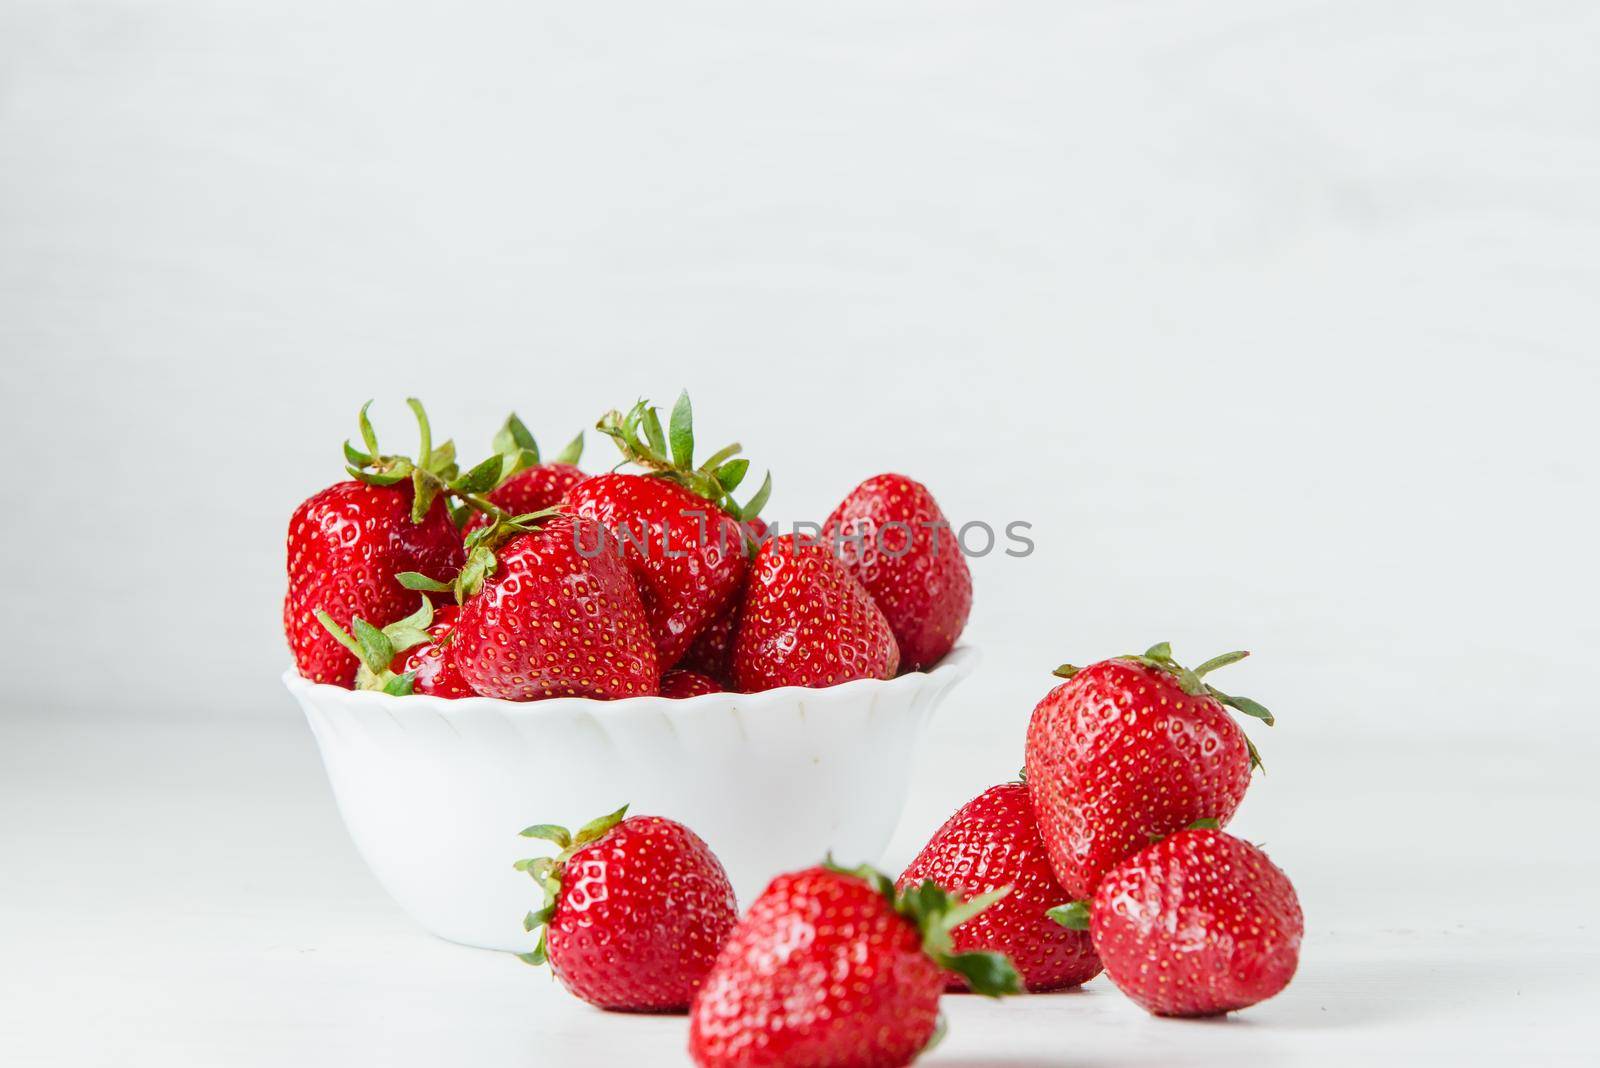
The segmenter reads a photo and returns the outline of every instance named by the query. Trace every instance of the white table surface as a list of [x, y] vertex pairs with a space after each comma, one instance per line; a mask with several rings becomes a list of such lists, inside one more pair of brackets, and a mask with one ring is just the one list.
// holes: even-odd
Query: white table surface
[[[308, 732], [286, 699], [278, 721], [107, 725], [103, 720], [33, 718], [0, 726], [0, 960], [0, 1048], [8, 1065], [393, 1065], [573, 1063], [667, 1065], [685, 1063], [683, 1019], [604, 1015], [569, 998], [547, 977], [504, 955], [446, 944], [420, 931], [383, 894], [346, 839]], [[1251, 1064], [1584, 1062], [1600, 1052], [1591, 1024], [1600, 952], [1592, 910], [1595, 866], [1587, 833], [1600, 815], [1592, 778], [1596, 749], [1542, 744], [1532, 732], [1506, 743], [1454, 741], [1443, 753], [1429, 740], [1309, 737], [1280, 727], [1267, 748], [1272, 774], [1257, 782], [1234, 828], [1263, 842], [1299, 884], [1309, 929], [1298, 979], [1277, 999], [1219, 1022], [1180, 1022], [1149, 1019], [1100, 978], [1079, 993], [989, 1002], [964, 996], [945, 999], [951, 1034], [926, 1065], [969, 1066], [1216, 1064], [1236, 1056]], [[951, 727], [947, 715], [925, 747], [910, 808], [887, 860], [904, 861], [930, 827], [971, 791], [972, 763], [1004, 761], [1008, 753]]]

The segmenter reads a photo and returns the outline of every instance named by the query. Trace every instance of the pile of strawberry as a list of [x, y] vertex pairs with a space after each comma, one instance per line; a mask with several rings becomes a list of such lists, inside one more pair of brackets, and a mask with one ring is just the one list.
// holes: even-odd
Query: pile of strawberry
[[544, 904], [524, 921], [541, 939], [524, 961], [549, 965], [570, 992], [608, 1011], [690, 1013], [689, 1054], [704, 1068], [776, 1068], [833, 1065], [891, 1068], [915, 1061], [940, 1036], [939, 999], [945, 992], [1038, 993], [1080, 986], [1104, 970], [1116, 986], [1149, 1012], [1163, 1016], [1212, 1016], [1248, 1006], [1282, 991], [1295, 973], [1304, 921], [1292, 884], [1258, 847], [1223, 832], [1260, 760], [1228, 708], [1273, 723], [1265, 707], [1207, 684], [1205, 675], [1246, 655], [1229, 653], [1189, 670], [1162, 643], [1141, 654], [1056, 670], [1064, 679], [1034, 709], [1027, 736], [1024, 780], [990, 788], [951, 816], [895, 883], [871, 868], [845, 869], [831, 864], [778, 876], [740, 918], [723, 866], [700, 837], [674, 820], [615, 812], [577, 831], [541, 824], [522, 834], [552, 842], [561, 852], [517, 863], [544, 886]]
[[771, 493], [771, 475], [743, 505], [733, 498], [750, 466], [733, 444], [697, 464], [691, 406], [684, 393], [666, 421], [646, 402], [603, 416], [596, 427], [615, 442], [627, 469], [589, 476], [580, 469], [582, 433], [554, 461], [543, 461], [535, 439], [513, 413], [495, 439], [493, 455], [463, 473], [450, 440], [436, 446], [423, 405], [409, 399], [422, 435], [416, 458], [381, 453], [365, 406], [359, 416], [361, 447], [344, 443], [349, 478], [303, 501], [290, 519], [284, 626], [299, 674], [321, 684], [453, 698], [475, 695], [521, 701], [554, 698], [686, 697], [721, 691], [754, 692], [782, 686], [821, 687], [932, 667], [953, 647], [964, 626], [973, 597], [970, 573], [944, 516], [924, 485], [891, 473], [863, 481], [837, 506], [818, 537], [774, 536], [758, 515]]
[[[1023, 780], [993, 787], [954, 813], [899, 878], [827, 864], [777, 877], [741, 918], [723, 867], [702, 839], [674, 820], [615, 812], [578, 830], [542, 824], [523, 831], [556, 851], [517, 864], [544, 888], [544, 904], [524, 921], [542, 936], [525, 961], [549, 964], [570, 992], [607, 1010], [690, 1013], [689, 1051], [701, 1066], [908, 1065], [939, 1036], [939, 997], [952, 990], [994, 995], [1075, 988], [1104, 971], [1118, 988], [1155, 1015], [1198, 1016], [1232, 1012], [1278, 993], [1294, 975], [1304, 923], [1293, 886], [1256, 846], [1221, 831], [1237, 810], [1260, 757], [1228, 710], [1273, 723], [1262, 705], [1218, 690], [1205, 676], [1245, 656], [1229, 653], [1186, 669], [1165, 644], [1080, 669], [1065, 665], [1030, 719]], [[422, 435], [416, 458], [381, 453], [364, 407], [359, 418], [362, 447], [344, 444], [350, 476], [302, 503], [289, 523], [285, 626], [300, 674], [317, 682], [408, 695], [610, 699], [829, 685], [932, 667], [956, 644], [971, 606], [971, 579], [954, 534], [925, 486], [897, 474], [867, 479], [844, 499], [815, 538], [773, 535], [758, 514], [771, 492], [771, 478], [743, 505], [733, 498], [749, 468], [734, 444], [696, 465], [692, 413], [685, 394], [665, 422], [646, 402], [598, 421], [631, 470], [588, 476], [578, 468], [583, 435], [550, 463], [514, 414], [496, 437], [493, 455], [463, 473], [449, 441], [435, 447], [423, 406], [411, 400]]]

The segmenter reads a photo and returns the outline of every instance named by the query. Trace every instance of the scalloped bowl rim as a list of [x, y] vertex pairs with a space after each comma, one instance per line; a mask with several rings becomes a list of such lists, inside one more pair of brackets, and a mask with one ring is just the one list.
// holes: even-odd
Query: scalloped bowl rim
[[397, 696], [375, 691], [356, 690], [307, 680], [292, 665], [283, 674], [283, 681], [290, 692], [303, 691], [321, 703], [328, 700], [363, 702], [379, 705], [401, 702], [412, 708], [428, 707], [443, 716], [493, 710], [509, 717], [547, 717], [564, 713], [601, 718], [624, 717], [646, 711], [672, 716], [726, 705], [730, 699], [746, 704], [790, 703], [820, 695], [880, 689], [886, 692], [916, 687], [941, 676], [951, 683], [972, 672], [981, 657], [973, 645], [959, 644], [930, 669], [908, 672], [887, 680], [857, 679], [827, 687], [786, 686], [750, 693], [727, 691], [677, 698], [649, 695], [612, 700], [570, 697], [517, 701], [481, 696], [449, 698], [425, 694]]

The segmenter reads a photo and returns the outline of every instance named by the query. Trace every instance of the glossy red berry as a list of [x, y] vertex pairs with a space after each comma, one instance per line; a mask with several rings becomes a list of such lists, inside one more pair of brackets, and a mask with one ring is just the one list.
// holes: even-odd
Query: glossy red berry
[[733, 653], [732, 680], [735, 689], [749, 693], [783, 686], [826, 687], [857, 679], [888, 679], [895, 675], [899, 662], [898, 649], [888, 623], [866, 590], [847, 572], [824, 544], [790, 534], [767, 541], [752, 563]]
[[660, 696], [670, 698], [685, 698], [715, 693], [723, 692], [723, 687], [713, 678], [696, 672], [683, 669], [671, 669], [662, 676], [660, 687]]
[[1250, 747], [1241, 729], [1216, 697], [1206, 692], [1187, 693], [1179, 674], [1132, 658], [1117, 658], [1090, 665], [1050, 691], [1035, 707], [1026, 737], [1026, 775], [1041, 833], [1058, 881], [1073, 900], [1089, 897], [1107, 870], [1157, 837], [1175, 832], [1202, 818], [1225, 824], [1233, 816], [1248, 786], [1252, 763]]
[[528, 916], [527, 928], [545, 927], [538, 949], [522, 958], [532, 964], [547, 960], [564, 987], [574, 995], [601, 1008], [616, 1011], [664, 1013], [687, 1011], [737, 918], [735, 898], [723, 866], [701, 838], [679, 822], [652, 816], [623, 817], [621, 811], [591, 823], [571, 838], [563, 828], [545, 825], [527, 829], [525, 836], [550, 839], [563, 849], [558, 857], [519, 862], [518, 867], [534, 876], [546, 888], [546, 906]]
[[[902, 890], [929, 879], [952, 894], [970, 898], [1008, 887], [1010, 892], [986, 910], [950, 931], [956, 951], [989, 950], [1005, 954], [1020, 973], [1028, 991], [1040, 992], [1082, 985], [1102, 970], [1087, 933], [1064, 928], [1047, 917], [1048, 911], [1070, 900], [1053, 875], [1025, 785], [1012, 782], [990, 788], [959, 809], [938, 830], [897, 881]], [[965, 979], [952, 973], [949, 984], [950, 990], [967, 990]]]
[[947, 967], [962, 970], [982, 993], [1015, 992], [1018, 976], [1003, 957], [985, 953], [953, 954], [950, 949], [949, 929], [985, 906], [982, 901], [963, 905], [930, 884], [897, 896], [885, 875], [865, 869], [855, 873], [821, 866], [777, 877], [735, 926], [691, 1010], [689, 1052], [700, 1068], [783, 1068], [787, 1066], [858, 1066], [862, 1068], [895, 1068], [913, 1061], [934, 1036]]
[[1289, 878], [1257, 847], [1217, 830], [1199, 829], [1174, 833], [1109, 870], [1096, 892], [1090, 909], [1090, 933], [1114, 984], [1152, 1014], [1175, 1016], [1206, 1016], [1240, 1009], [1275, 995], [1287, 985], [1296, 971], [1304, 916]]
[[[537, 464], [516, 472], [497, 487], [483, 495], [492, 504], [511, 515], [521, 515], [543, 511], [564, 504], [569, 491], [588, 476], [575, 465], [563, 463]], [[465, 527], [467, 533], [487, 525], [490, 518], [483, 512], [476, 512]]]
[[604, 474], [584, 480], [569, 491], [568, 499], [574, 514], [595, 521], [608, 530], [637, 582], [662, 667], [671, 667], [683, 656], [695, 638], [730, 606], [744, 578], [746, 563], [743, 538], [738, 522], [712, 502], [666, 479], [630, 474]]
[[973, 582], [956, 533], [926, 486], [901, 474], [882, 474], [862, 482], [838, 506], [825, 524], [825, 534], [834, 543], [846, 568], [864, 585], [890, 624], [899, 647], [902, 671], [920, 670], [936, 664], [954, 646], [964, 628], [972, 604]]
[[449, 698], [469, 697], [476, 695], [460, 672], [455, 660], [453, 633], [460, 610], [455, 604], [434, 608], [432, 624], [427, 628], [428, 641], [396, 655], [390, 670], [397, 675], [412, 673], [412, 693]]
[[591, 520], [557, 516], [530, 532], [516, 533], [492, 551], [496, 562], [479, 589], [466, 595], [452, 639], [456, 662], [463, 679], [480, 695], [515, 700], [534, 700], [562, 696], [613, 699], [658, 693], [659, 677], [655, 650], [633, 578], [614, 548]]
[[415, 610], [418, 596], [400, 585], [393, 576], [402, 571], [417, 571], [446, 580], [453, 578], [463, 563], [463, 546], [442, 499], [434, 499], [420, 523], [412, 522], [412, 488], [409, 482], [383, 487], [354, 480], [336, 483], [298, 505], [289, 521], [287, 540], [288, 586], [284, 604], [284, 627], [299, 673], [312, 681], [351, 687], [360, 662], [314, 616], [319, 608], [347, 629], [356, 615], [381, 628]]

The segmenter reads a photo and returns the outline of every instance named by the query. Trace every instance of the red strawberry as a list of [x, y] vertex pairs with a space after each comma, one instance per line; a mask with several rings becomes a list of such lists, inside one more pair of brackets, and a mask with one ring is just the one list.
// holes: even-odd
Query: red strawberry
[[461, 541], [439, 492], [441, 479], [454, 473], [452, 446], [433, 449], [426, 417], [418, 401], [409, 400], [422, 428], [422, 467], [405, 457], [379, 455], [365, 405], [358, 420], [368, 453], [344, 446], [354, 480], [336, 483], [300, 504], [290, 519], [287, 538], [288, 588], [284, 604], [284, 628], [300, 674], [313, 681], [350, 687], [359, 663], [317, 620], [315, 612], [322, 608], [343, 628], [358, 616], [379, 627], [405, 617], [418, 602], [394, 577], [400, 571], [417, 571], [452, 577], [464, 562]]
[[715, 678], [724, 679], [730, 676], [733, 645], [737, 633], [744, 591], [742, 586], [728, 607], [700, 633], [678, 662], [679, 667]]
[[861, 584], [847, 573], [826, 545], [790, 534], [766, 542], [753, 562], [733, 653], [732, 680], [738, 691], [753, 692], [784, 686], [825, 687], [860, 678], [893, 678], [899, 662], [897, 646], [886, 619]]
[[434, 610], [432, 624], [426, 628], [427, 641], [397, 655], [391, 665], [391, 671], [397, 675], [412, 675], [411, 692], [449, 698], [469, 697], [476, 694], [461, 675], [454, 656], [454, 644], [451, 639], [459, 613], [459, 607], [453, 604], [438, 607]]
[[1106, 875], [1087, 910], [1082, 902], [1060, 910], [1063, 922], [1087, 928], [1112, 980], [1122, 991], [1153, 1014], [1171, 1016], [1207, 1016], [1247, 1007], [1281, 992], [1295, 974], [1304, 921], [1298, 898], [1287, 876], [1256, 846], [1209, 827], [1176, 832], [1119, 864]]
[[898, 896], [886, 876], [866, 868], [854, 873], [826, 866], [779, 876], [754, 903], [731, 933], [691, 1010], [689, 1052], [701, 1068], [782, 1068], [786, 1066], [849, 1066], [887, 1068], [909, 1064], [928, 1046], [937, 1029], [938, 1001], [950, 969], [965, 975], [977, 991], [993, 995], [1018, 991], [1018, 977], [1004, 957], [993, 953], [952, 953], [949, 931], [986, 907], [995, 896], [960, 903], [929, 882]]
[[723, 688], [715, 679], [694, 671], [674, 669], [663, 674], [660, 685], [660, 696], [670, 698], [685, 698], [707, 694], [723, 692]]
[[883, 474], [864, 481], [849, 494], [828, 519], [824, 535], [835, 544], [846, 567], [865, 586], [889, 622], [900, 649], [902, 670], [918, 670], [934, 665], [952, 649], [966, 624], [972, 602], [972, 579], [956, 535], [927, 487], [901, 474]]
[[614, 532], [638, 584], [663, 668], [676, 664], [696, 637], [731, 605], [745, 574], [746, 556], [740, 520], [752, 517], [770, 492], [770, 477], [750, 505], [739, 507], [730, 496], [749, 468], [746, 460], [732, 458], [738, 445], [720, 450], [698, 469], [693, 466], [692, 415], [686, 393], [673, 409], [670, 432], [664, 434], [656, 411], [641, 401], [626, 417], [615, 411], [603, 418], [598, 427], [617, 441], [625, 459], [650, 469], [651, 475], [609, 474], [587, 479], [569, 491], [569, 501], [575, 514], [597, 521]]
[[[1081, 985], [1099, 973], [1102, 967], [1086, 934], [1064, 929], [1046, 914], [1069, 899], [1052, 874], [1025, 785], [1018, 782], [994, 786], [960, 808], [935, 834], [897, 881], [902, 889], [929, 879], [950, 893], [970, 898], [1010, 886], [1012, 892], [987, 910], [950, 932], [955, 950], [991, 950], [1005, 954], [1019, 970], [1028, 991], [1040, 992]], [[958, 975], [950, 976], [949, 990], [967, 990], [966, 982]]]
[[668, 666], [678, 661], [696, 636], [729, 605], [742, 579], [746, 563], [737, 522], [708, 501], [682, 487], [655, 477], [629, 474], [602, 474], [585, 480], [569, 492], [573, 513], [595, 521], [615, 534], [614, 541], [635, 576], [661, 662]]
[[[474, 695], [456, 669], [450, 637], [459, 611], [453, 604], [435, 609], [427, 596], [421, 596], [419, 608], [409, 616], [378, 629], [358, 615], [352, 621], [353, 635], [320, 609], [315, 615], [330, 636], [361, 661], [356, 677], [356, 689], [377, 690], [398, 696], [421, 693], [454, 698]], [[403, 582], [413, 583], [418, 576], [404, 572]]]
[[[729, 606], [701, 632], [677, 665], [718, 679], [728, 679], [731, 673], [733, 644], [737, 633], [746, 586], [741, 584]], [[742, 524], [749, 544], [758, 547], [768, 539], [768, 524], [757, 516]], [[750, 571], [746, 567], [746, 581]]]
[[493, 526], [468, 536], [469, 555], [456, 586], [462, 605], [452, 639], [459, 675], [479, 695], [515, 700], [530, 700], [566, 696], [612, 699], [657, 693], [659, 681], [657, 659], [637, 589], [617, 550], [598, 525], [587, 519], [558, 516], [522, 523], [503, 517]]
[[[542, 464], [517, 472], [498, 487], [485, 495], [488, 500], [509, 514], [516, 515], [542, 511], [562, 504], [573, 487], [588, 477], [580, 468], [569, 464], [551, 463]], [[474, 517], [482, 525], [484, 517]]]
[[562, 850], [557, 857], [520, 861], [516, 866], [541, 882], [547, 898], [544, 907], [526, 916], [526, 929], [544, 928], [535, 950], [520, 957], [531, 965], [548, 962], [568, 992], [603, 1009], [633, 1012], [686, 1012], [737, 918], [735, 896], [722, 865], [703, 840], [682, 824], [658, 817], [638, 816], [623, 819], [627, 807], [590, 823], [572, 836], [563, 828], [546, 824], [525, 829], [522, 835], [554, 842]]
[[[563, 503], [569, 490], [588, 476], [575, 465], [581, 457], [584, 443], [582, 432], [551, 462], [542, 462], [536, 440], [516, 414], [512, 413], [494, 439], [495, 452], [502, 459], [496, 486], [482, 494], [483, 499], [506, 513], [514, 516], [547, 510]], [[470, 532], [488, 525], [491, 520], [489, 513], [479, 511], [471, 517], [465, 529]]]
[[1271, 713], [1250, 699], [1231, 697], [1202, 682], [1203, 674], [1244, 657], [1244, 653], [1224, 654], [1190, 671], [1172, 660], [1170, 647], [1163, 642], [1141, 655], [1106, 660], [1080, 670], [1065, 664], [1057, 673], [1069, 679], [1046, 694], [1033, 711], [1026, 742], [1026, 778], [1056, 878], [1072, 898], [1088, 897], [1108, 869], [1159, 836], [1169, 834], [1205, 817], [1226, 824], [1243, 798], [1256, 759], [1253, 747], [1225, 709], [1225, 704], [1272, 723]]

